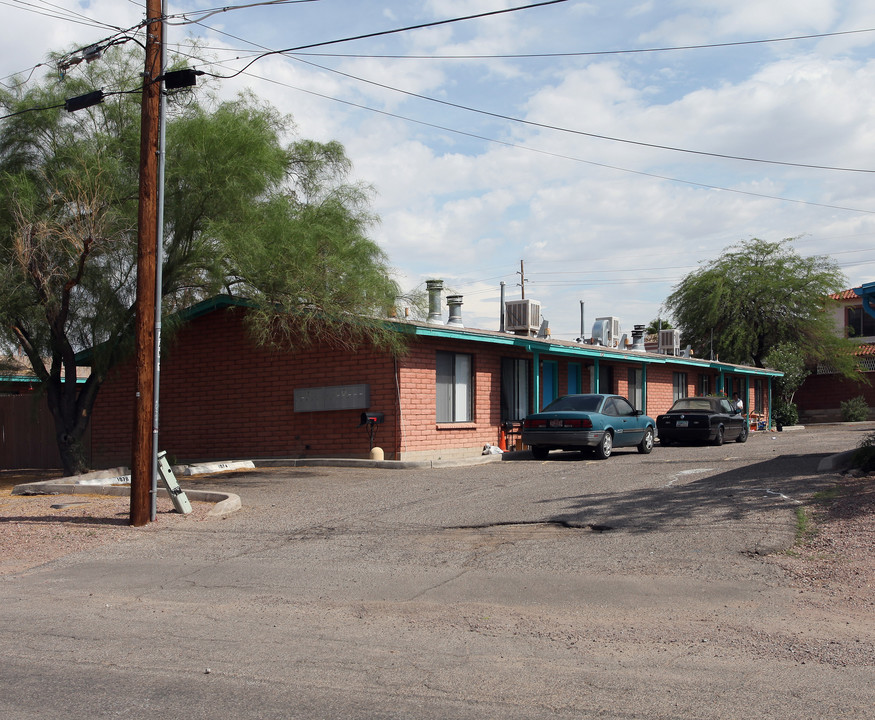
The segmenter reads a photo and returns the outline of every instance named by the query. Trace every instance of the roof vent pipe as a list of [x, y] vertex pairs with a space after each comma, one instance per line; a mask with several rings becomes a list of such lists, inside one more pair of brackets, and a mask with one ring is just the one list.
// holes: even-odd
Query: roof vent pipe
[[645, 344], [644, 339], [646, 327], [644, 324], [639, 324], [634, 326], [632, 334], [632, 350], [637, 351], [645, 351]]
[[441, 302], [441, 297], [443, 286], [443, 281], [438, 278], [433, 280], [427, 280], [426, 283], [429, 299], [429, 310], [427, 323], [443, 325]]
[[461, 314], [462, 299], [463, 295], [453, 295], [447, 297], [447, 303], [449, 307], [449, 316], [447, 322], [447, 326], [464, 327]]

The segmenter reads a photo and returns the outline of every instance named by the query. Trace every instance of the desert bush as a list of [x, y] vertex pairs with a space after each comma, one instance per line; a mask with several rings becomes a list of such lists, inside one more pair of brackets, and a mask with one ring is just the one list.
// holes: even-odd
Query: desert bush
[[775, 423], [781, 426], [790, 426], [798, 424], [798, 409], [795, 403], [789, 402], [779, 397], [775, 399], [775, 405], [773, 415], [773, 419]]
[[869, 408], [863, 395], [840, 402], [840, 407], [841, 417], [844, 422], [858, 422], [865, 421], [868, 417]]
[[851, 463], [856, 467], [866, 471], [875, 471], [875, 431], [864, 437], [854, 455]]

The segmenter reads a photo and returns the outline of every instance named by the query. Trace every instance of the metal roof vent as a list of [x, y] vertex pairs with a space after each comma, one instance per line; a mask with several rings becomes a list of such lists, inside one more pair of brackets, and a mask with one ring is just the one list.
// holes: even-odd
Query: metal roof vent
[[508, 301], [505, 304], [505, 327], [507, 331], [520, 335], [534, 336], [541, 327], [541, 307], [540, 302], [529, 299]]
[[446, 324], [449, 326], [460, 327], [465, 327], [462, 320], [461, 309], [463, 295], [452, 295], [447, 297], [447, 303], [449, 307], [449, 316]]
[[441, 302], [441, 295], [443, 288], [443, 281], [439, 279], [426, 280], [426, 284], [429, 300], [429, 312], [427, 318], [428, 324], [436, 324], [443, 325]]
[[645, 350], [645, 343], [644, 339], [646, 326], [642, 324], [640, 325], [635, 325], [632, 334], [632, 346], [630, 350], [644, 352]]

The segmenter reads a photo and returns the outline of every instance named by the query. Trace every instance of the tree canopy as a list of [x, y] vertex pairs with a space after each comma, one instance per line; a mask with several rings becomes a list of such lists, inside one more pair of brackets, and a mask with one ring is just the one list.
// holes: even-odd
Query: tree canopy
[[765, 367], [765, 358], [773, 348], [788, 342], [798, 348], [807, 362], [828, 361], [846, 374], [854, 374], [852, 346], [836, 334], [831, 318], [825, 310], [829, 295], [842, 289], [846, 281], [835, 262], [826, 256], [802, 257], [791, 247], [793, 239], [771, 242], [755, 238], [727, 248], [720, 257], [684, 277], [664, 303], [681, 331], [683, 343], [692, 345], [698, 355], [708, 355], [712, 346], [716, 356], [727, 362]]
[[[67, 473], [84, 469], [79, 441], [87, 425], [96, 394], [109, 369], [131, 352], [135, 293], [140, 112], [141, 55], [117, 47], [61, 82], [53, 76], [34, 86], [20, 81], [0, 91], [0, 106], [8, 116], [0, 127], [0, 331], [7, 347], [21, 346], [41, 382], [56, 423], [59, 448]], [[168, 98], [164, 219], [163, 305], [166, 314], [222, 291], [254, 301], [253, 328], [261, 341], [297, 345], [318, 337], [348, 344], [365, 338], [389, 341], [380, 321], [398, 293], [384, 252], [367, 236], [376, 219], [369, 211], [370, 187], [349, 182], [350, 164], [341, 145], [295, 138], [291, 119], [249, 94], [221, 102], [202, 89], [179, 91]], [[64, 99], [84, 94], [103, 87], [105, 102], [73, 113], [63, 110]], [[92, 375], [84, 385], [76, 385], [76, 352], [91, 348]]]

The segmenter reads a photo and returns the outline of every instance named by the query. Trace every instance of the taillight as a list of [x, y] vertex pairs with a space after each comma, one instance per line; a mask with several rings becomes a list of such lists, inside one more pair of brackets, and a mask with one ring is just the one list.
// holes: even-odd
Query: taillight
[[529, 429], [534, 428], [542, 428], [547, 426], [547, 421], [543, 419], [526, 419], [524, 422], [524, 427]]
[[588, 417], [583, 419], [569, 419], [564, 421], [564, 427], [575, 428], [583, 428], [585, 429], [592, 428], [592, 422]]

